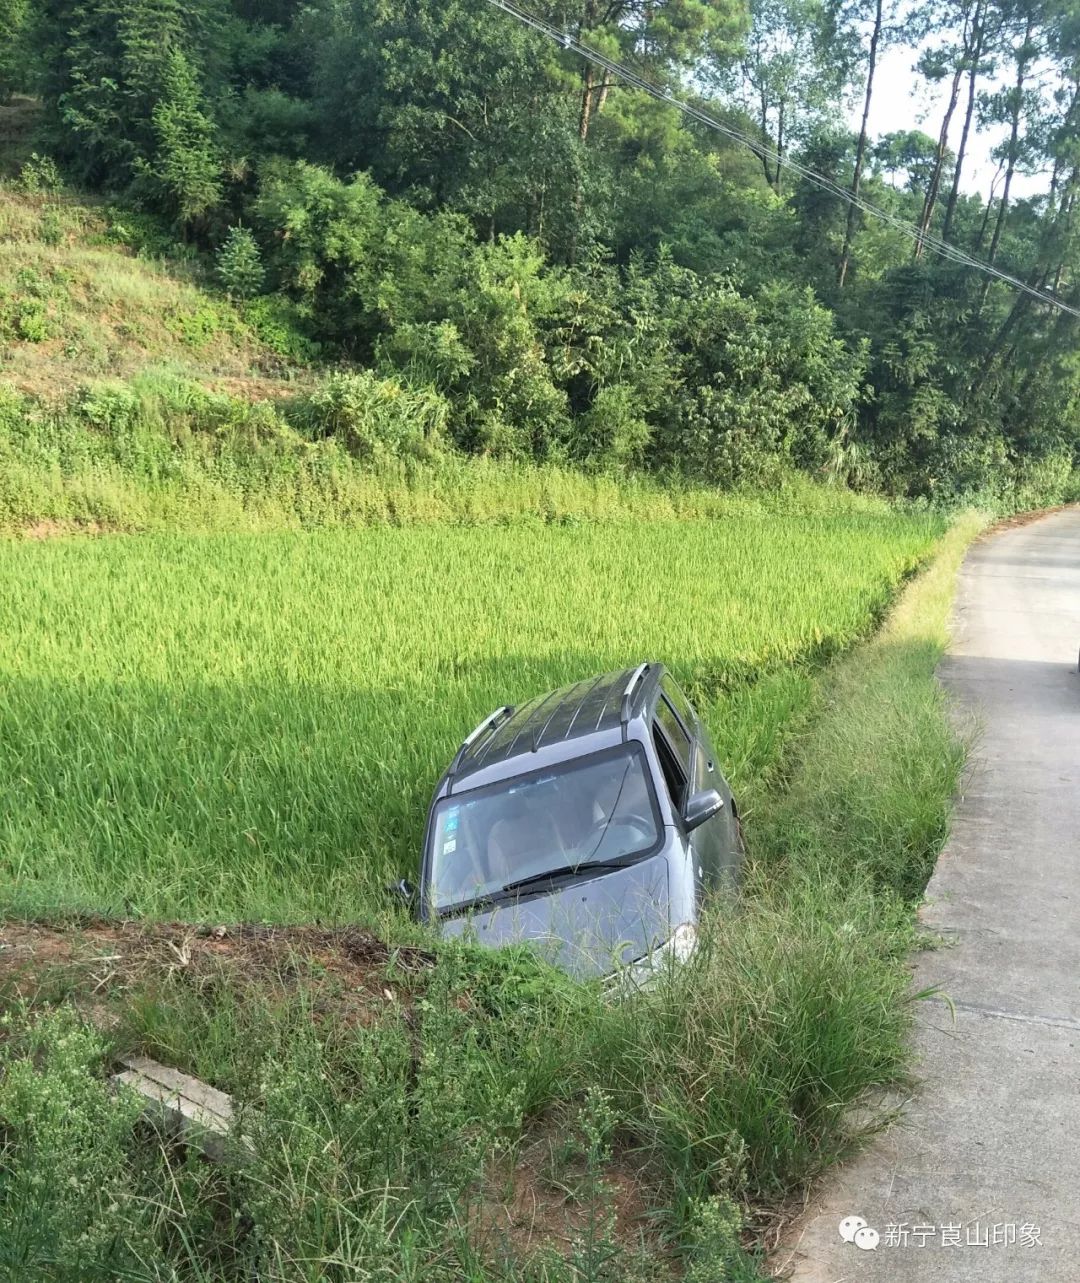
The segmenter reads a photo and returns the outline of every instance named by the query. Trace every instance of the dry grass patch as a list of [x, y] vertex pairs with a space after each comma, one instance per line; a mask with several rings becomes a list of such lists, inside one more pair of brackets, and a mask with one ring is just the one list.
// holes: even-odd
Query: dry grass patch
[[385, 1006], [401, 999], [400, 988], [388, 979], [388, 968], [410, 977], [433, 965], [433, 955], [416, 945], [391, 947], [373, 933], [354, 927], [324, 929], [314, 926], [273, 927], [256, 924], [211, 925], [176, 922], [148, 923], [85, 916], [52, 922], [11, 920], [0, 924], [0, 992], [8, 1002], [28, 1000], [45, 989], [62, 993], [93, 1017], [135, 991], [170, 983], [210, 989], [220, 985], [269, 986], [292, 993], [304, 985], [315, 1008], [334, 1019], [370, 1023]]

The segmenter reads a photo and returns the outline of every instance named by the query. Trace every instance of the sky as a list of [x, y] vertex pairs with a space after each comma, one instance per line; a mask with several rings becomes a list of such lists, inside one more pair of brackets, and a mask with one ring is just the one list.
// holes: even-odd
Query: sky
[[[912, 70], [918, 52], [910, 47], [894, 47], [887, 50], [879, 61], [872, 100], [869, 127], [872, 136], [918, 128], [936, 139], [939, 133], [950, 88], [949, 80], [932, 86]], [[1007, 137], [1007, 129], [1003, 127], [992, 131], [972, 132], [960, 188], [966, 192], [988, 195], [997, 170], [997, 162], [991, 156], [993, 148]], [[1021, 197], [1047, 190], [1047, 178], [1018, 174], [1013, 179], [1012, 194]], [[961, 135], [966, 85], [951, 122], [949, 145], [955, 151]], [[847, 112], [848, 122], [856, 131], [860, 125], [863, 104], [861, 98]]]

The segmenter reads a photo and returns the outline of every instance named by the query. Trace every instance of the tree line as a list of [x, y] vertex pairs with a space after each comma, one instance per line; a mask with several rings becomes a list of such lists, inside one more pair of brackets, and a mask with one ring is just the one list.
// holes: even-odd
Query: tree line
[[[533, 0], [537, 14], [766, 145], [756, 154], [476, 0], [0, 0], [0, 92], [31, 92], [43, 101], [41, 142], [73, 181], [168, 219], [176, 237], [216, 255], [224, 284], [236, 294], [266, 294], [327, 360], [357, 362], [445, 398], [453, 440], [465, 450], [679, 472], [722, 484], [765, 482], [791, 465], [900, 495], [942, 498], [1028, 486], [1051, 498], [1068, 483], [1080, 442], [1080, 374], [1073, 317], [949, 259], [801, 176], [808, 166], [841, 189], [1073, 305], [1080, 305], [1080, 9], [1052, 0]], [[879, 138], [868, 132], [882, 58], [899, 47], [941, 103], [940, 119]], [[990, 131], [997, 171], [989, 193], [965, 184], [978, 137]]]

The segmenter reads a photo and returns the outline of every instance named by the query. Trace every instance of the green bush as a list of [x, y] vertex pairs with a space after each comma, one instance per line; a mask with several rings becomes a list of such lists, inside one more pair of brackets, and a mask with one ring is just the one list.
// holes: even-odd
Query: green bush
[[42, 215], [39, 235], [43, 244], [55, 247], [63, 242], [64, 234], [64, 225], [59, 209], [50, 208], [43, 211]]
[[176, 238], [166, 220], [151, 212], [110, 204], [106, 207], [107, 227], [105, 234], [106, 243], [127, 247], [143, 258], [183, 257], [191, 252], [178, 244]]
[[13, 334], [15, 338], [34, 343], [45, 341], [50, 335], [48, 315], [45, 306], [38, 300], [26, 300], [16, 305], [13, 321]]
[[679, 363], [683, 390], [673, 401], [663, 429], [655, 434], [654, 458], [663, 464], [722, 485], [771, 483], [779, 471], [793, 466], [819, 473], [831, 459], [835, 443], [851, 428], [861, 394], [864, 357], [850, 351], [837, 335], [833, 316], [816, 302], [811, 292], [769, 286], [757, 298], [747, 297], [722, 281], [709, 281], [690, 298], [679, 321], [681, 339], [691, 350]]
[[81, 1023], [70, 1009], [62, 1008], [17, 1032], [15, 1043], [4, 1050], [4, 1071], [0, 1076], [0, 1224], [0, 1275], [29, 1279], [49, 1279], [59, 1283], [105, 1283], [124, 1271], [135, 1269], [150, 1246], [146, 1223], [149, 1208], [133, 1194], [128, 1154], [142, 1102], [131, 1093], [111, 1091], [101, 1071], [106, 1048], [101, 1036]]
[[196, 349], [204, 349], [224, 331], [236, 329], [235, 320], [223, 307], [210, 299], [202, 300], [193, 308], [172, 310], [164, 319], [164, 323], [170, 332], [187, 345]]
[[357, 459], [372, 460], [382, 457], [425, 457], [437, 452], [442, 446], [447, 426], [448, 408], [444, 399], [431, 389], [411, 389], [393, 380], [383, 379], [366, 371], [355, 373], [333, 373], [298, 405], [296, 419], [313, 438], [335, 438]]
[[138, 411], [139, 402], [137, 395], [131, 386], [120, 381], [98, 383], [83, 389], [77, 396], [74, 405], [77, 415], [88, 424], [103, 431], [119, 435], [122, 430], [129, 427]]
[[279, 294], [269, 294], [250, 299], [243, 304], [242, 317], [261, 344], [272, 351], [285, 362], [287, 372], [292, 372], [290, 367], [307, 365], [318, 359], [322, 347], [310, 336], [309, 329], [296, 303]]
[[1014, 465], [1012, 485], [1012, 506], [1019, 511], [1051, 506], [1066, 501], [1074, 484], [1074, 466], [1071, 451], [1058, 451], [1041, 457], [1021, 457]]
[[60, 405], [25, 397], [0, 381], [0, 529], [14, 529], [42, 519], [101, 524], [121, 529], [226, 530], [446, 522], [473, 524], [687, 519], [728, 516], [883, 514], [883, 501], [821, 486], [792, 471], [779, 474], [774, 492], [725, 493], [674, 478], [664, 482], [614, 466], [586, 471], [557, 464], [470, 458], [446, 443], [447, 403], [437, 391], [371, 375], [333, 377], [290, 402], [250, 402], [213, 392], [176, 370], [157, 366], [128, 379], [89, 382]]
[[652, 430], [644, 415], [632, 388], [619, 385], [600, 387], [590, 408], [581, 417], [574, 434], [574, 455], [584, 461], [603, 467], [624, 471], [642, 465], [652, 436]]
[[59, 168], [54, 159], [50, 156], [33, 152], [29, 158], [22, 166], [19, 174], [18, 185], [22, 191], [29, 195], [50, 195], [58, 193], [63, 189], [64, 183]]

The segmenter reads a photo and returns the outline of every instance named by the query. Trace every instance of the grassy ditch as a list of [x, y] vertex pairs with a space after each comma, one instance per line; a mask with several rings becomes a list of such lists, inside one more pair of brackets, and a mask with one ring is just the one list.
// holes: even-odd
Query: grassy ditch
[[[742, 1283], [756, 1276], [742, 1230], [849, 1146], [844, 1107], [904, 1074], [914, 905], [942, 841], [963, 752], [950, 731], [933, 669], [942, 650], [955, 567], [981, 520], [958, 521], [871, 640], [836, 659], [816, 682], [769, 787], [755, 790], [750, 882], [741, 908], [716, 911], [697, 959], [654, 990], [615, 1005], [516, 954], [390, 946], [357, 930], [285, 933], [70, 923], [62, 929], [9, 926], [0, 960], [7, 1010], [1, 1084], [0, 1271], [21, 1279], [422, 1280], [480, 1283], [621, 1283], [682, 1277], [694, 1283]], [[144, 1143], [128, 1102], [105, 1091], [102, 1071], [123, 1051], [142, 1050], [206, 1077], [247, 1103], [240, 1126], [257, 1141], [254, 1161], [218, 1169], [173, 1146]], [[94, 1032], [74, 1016], [80, 1008], [108, 1032]]]
[[818, 713], [806, 735], [791, 745], [786, 761], [787, 785], [758, 815], [756, 851], [768, 869], [823, 871], [838, 883], [866, 877], [869, 891], [915, 900], [924, 888], [947, 831], [949, 804], [964, 754], [945, 716], [943, 695], [933, 675], [946, 646], [956, 572], [970, 543], [988, 525], [986, 515], [971, 512], [961, 515], [940, 544], [930, 565], [906, 588], [874, 637], [831, 668], [822, 685]]

